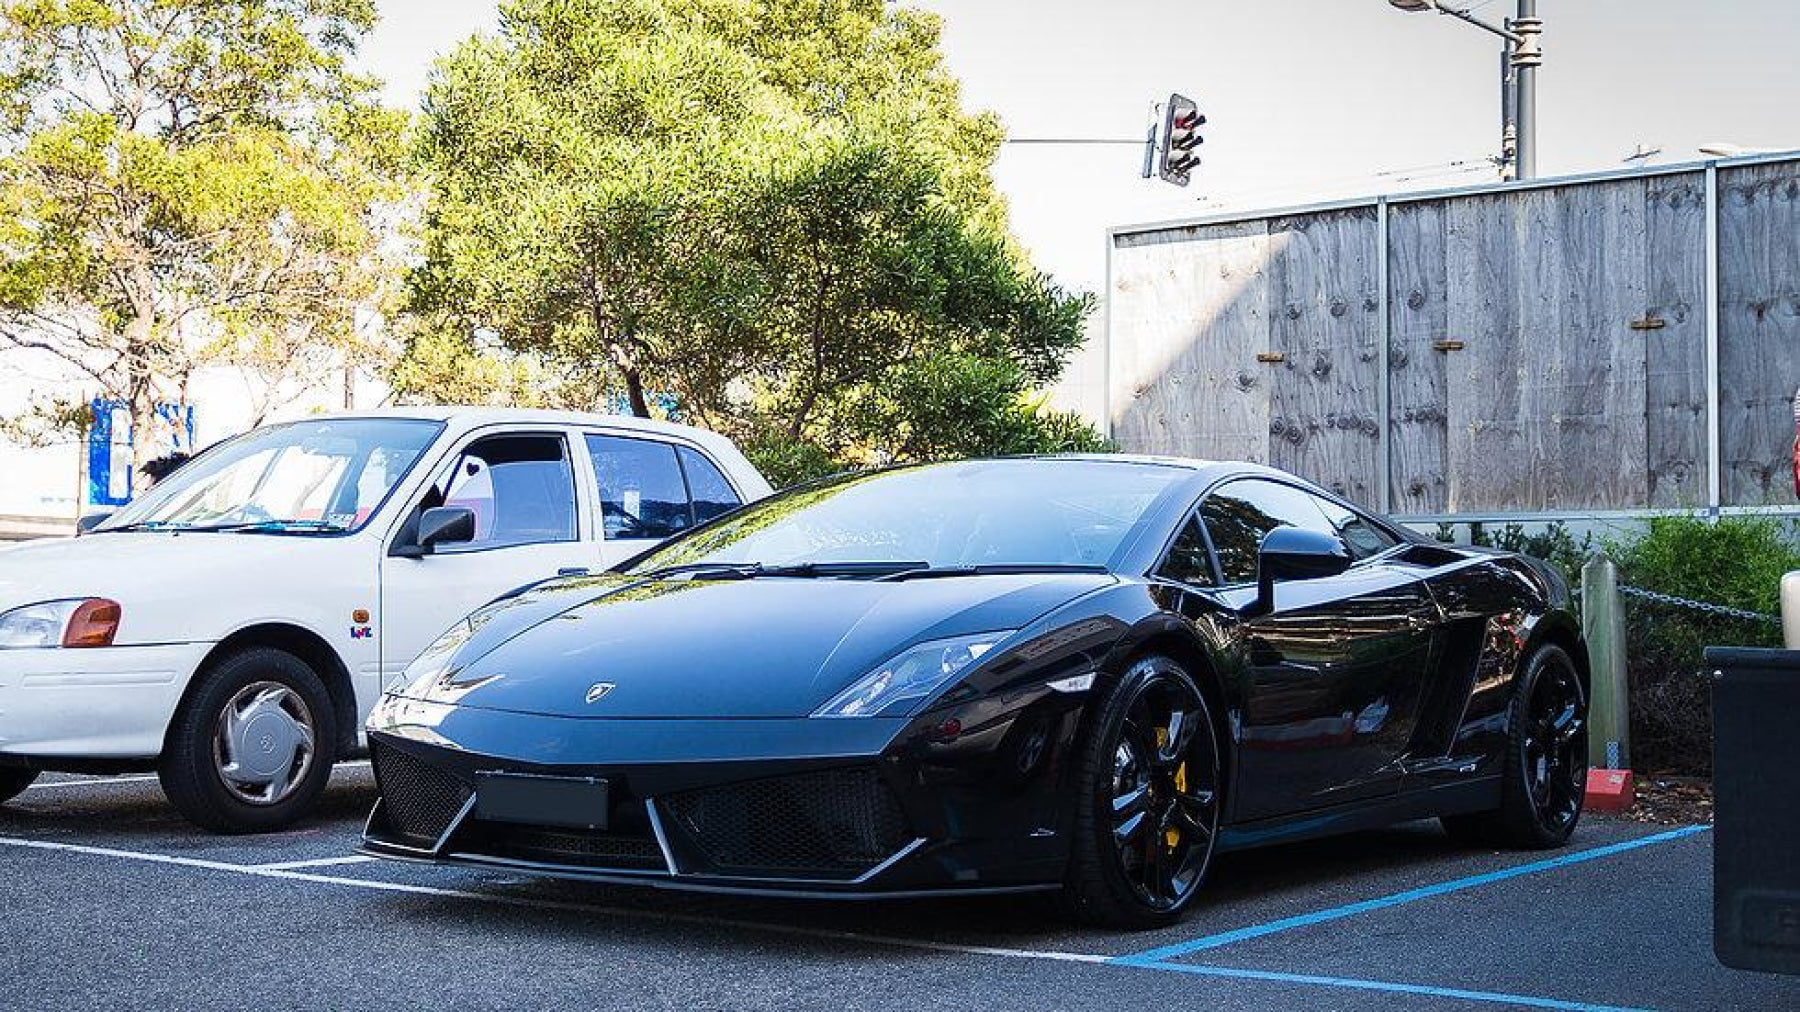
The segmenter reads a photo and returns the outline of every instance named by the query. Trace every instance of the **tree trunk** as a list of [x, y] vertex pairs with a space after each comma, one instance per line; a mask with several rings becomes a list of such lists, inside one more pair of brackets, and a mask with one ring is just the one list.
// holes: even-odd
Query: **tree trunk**
[[150, 335], [153, 319], [140, 315], [129, 323], [127, 329], [127, 370], [126, 401], [130, 419], [130, 439], [133, 494], [140, 488], [144, 464], [158, 456], [156, 438], [158, 424], [153, 377], [148, 359], [150, 352]]
[[634, 416], [642, 418], [651, 418], [641, 374], [635, 367], [621, 367], [621, 373], [625, 382], [631, 411]]

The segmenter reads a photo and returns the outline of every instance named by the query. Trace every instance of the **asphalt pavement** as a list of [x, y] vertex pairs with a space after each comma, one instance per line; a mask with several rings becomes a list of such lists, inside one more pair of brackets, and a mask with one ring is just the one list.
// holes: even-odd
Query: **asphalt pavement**
[[1731, 970], [1714, 961], [1710, 946], [1710, 833], [1588, 817], [1567, 849], [1531, 854], [1460, 848], [1431, 823], [1220, 857], [1202, 905], [1177, 927], [1148, 933], [1101, 932], [1064, 923], [1043, 897], [838, 903], [688, 895], [373, 861], [351, 853], [375, 790], [366, 764], [338, 770], [320, 816], [291, 832], [259, 837], [213, 837], [188, 827], [163, 800], [153, 777], [47, 777], [0, 811], [0, 1009], [107, 1008], [852, 1008], [1182, 1008], [1307, 1009], [1514, 1008], [1800, 1009], [1800, 980]]

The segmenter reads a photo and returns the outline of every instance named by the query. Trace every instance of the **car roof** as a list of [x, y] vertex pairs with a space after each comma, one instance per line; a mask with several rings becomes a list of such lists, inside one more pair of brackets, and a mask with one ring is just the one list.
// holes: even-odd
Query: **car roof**
[[427, 420], [444, 422], [463, 430], [489, 425], [526, 423], [580, 425], [595, 425], [682, 436], [694, 440], [710, 442], [722, 437], [707, 430], [671, 422], [625, 415], [531, 408], [441, 405], [421, 405], [335, 412], [311, 417], [324, 418], [390, 418]]

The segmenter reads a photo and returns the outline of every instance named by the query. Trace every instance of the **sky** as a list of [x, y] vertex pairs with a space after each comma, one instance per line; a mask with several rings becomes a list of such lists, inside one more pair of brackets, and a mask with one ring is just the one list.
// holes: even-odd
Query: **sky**
[[[1197, 99], [1208, 118], [1201, 166], [1186, 189], [1139, 178], [1142, 147], [1008, 145], [995, 170], [1010, 203], [1014, 231], [1041, 267], [1069, 287], [1097, 291], [1104, 288], [1105, 232], [1110, 226], [1491, 181], [1496, 175], [1485, 159], [1498, 149], [1499, 39], [1446, 16], [1404, 13], [1376, 0], [920, 0], [944, 19], [943, 48], [970, 108], [998, 112], [1014, 137], [1142, 138], [1153, 105], [1176, 90]], [[1752, 148], [1800, 148], [1800, 2], [1793, 0], [1539, 0], [1545, 62], [1538, 79], [1540, 176], [1620, 168], [1638, 146], [1663, 149], [1654, 164], [1694, 161], [1699, 145], [1725, 142]], [[363, 47], [362, 66], [385, 79], [390, 102], [414, 108], [436, 55], [496, 23], [493, 0], [379, 0], [383, 21]], [[1480, 17], [1497, 22], [1512, 10], [1514, 0], [1465, 0]]]

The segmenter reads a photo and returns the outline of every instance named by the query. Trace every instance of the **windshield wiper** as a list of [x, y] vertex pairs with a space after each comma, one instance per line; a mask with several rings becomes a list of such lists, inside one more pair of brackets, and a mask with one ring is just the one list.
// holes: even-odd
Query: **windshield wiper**
[[937, 567], [925, 565], [888, 574], [878, 579], [891, 581], [985, 575], [1062, 574], [1105, 574], [1111, 571], [1103, 565], [1038, 563], [1017, 563], [1013, 564], [986, 564]]
[[322, 520], [304, 519], [268, 520], [205, 526], [188, 526], [180, 529], [195, 532], [299, 533], [337, 533], [348, 529], [341, 525]]
[[762, 563], [701, 562], [666, 566], [639, 573], [627, 573], [626, 575], [644, 579], [661, 579], [690, 573], [694, 579], [749, 579], [762, 569]]
[[114, 526], [98, 526], [85, 533], [92, 534], [138, 531], [166, 531], [171, 530], [178, 531], [191, 529], [190, 525], [178, 522], [162, 520], [145, 520]]
[[703, 562], [669, 566], [633, 575], [649, 579], [659, 579], [686, 574], [691, 579], [753, 579], [762, 577], [815, 578], [857, 577], [885, 578], [901, 573], [928, 567], [928, 563], [920, 561], [824, 561], [773, 565], [757, 562], [730, 563], [726, 562]]

